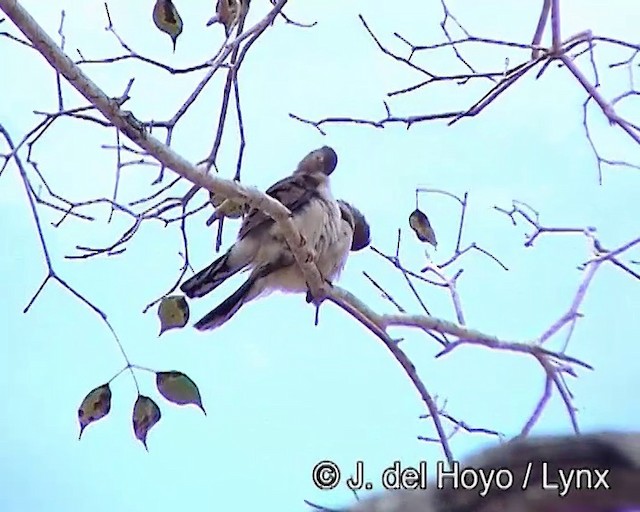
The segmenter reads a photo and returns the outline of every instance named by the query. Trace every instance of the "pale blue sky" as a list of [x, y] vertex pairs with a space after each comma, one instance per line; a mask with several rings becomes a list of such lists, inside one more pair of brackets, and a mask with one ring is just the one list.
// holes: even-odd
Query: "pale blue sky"
[[[175, 330], [158, 339], [155, 313], [140, 314], [143, 306], [164, 292], [178, 276], [181, 242], [177, 228], [147, 223], [121, 256], [80, 261], [64, 260], [79, 245], [105, 245], [118, 238], [130, 219], [119, 216], [108, 226], [106, 207], [91, 211], [100, 220], [90, 223], [73, 220], [54, 230], [58, 214], [39, 209], [57, 273], [107, 313], [133, 362], [156, 370], [181, 370], [198, 382], [208, 417], [195, 408], [177, 408], [157, 398], [164, 416], [148, 437], [149, 454], [133, 436], [130, 417], [136, 390], [127, 373], [114, 382], [111, 414], [88, 428], [79, 443], [76, 410], [86, 392], [106, 381], [124, 365], [120, 353], [100, 318], [52, 281], [26, 316], [21, 312], [47, 272], [25, 195], [13, 164], [0, 177], [0, 268], [4, 269], [0, 354], [0, 482], [0, 509], [7, 512], [88, 510], [263, 509], [304, 510], [303, 498], [328, 506], [347, 505], [354, 497], [342, 486], [330, 492], [314, 489], [310, 474], [315, 462], [331, 458], [348, 472], [359, 459], [374, 476], [398, 458], [408, 464], [441, 459], [442, 451], [415, 438], [434, 434], [421, 400], [381, 342], [332, 304], [322, 306], [320, 326], [313, 327], [314, 311], [298, 296], [273, 296], [245, 307], [228, 325], [209, 334]], [[566, 310], [582, 277], [575, 267], [587, 256], [583, 237], [543, 237], [530, 249], [523, 248], [524, 231], [491, 209], [494, 203], [508, 208], [512, 198], [527, 201], [541, 211], [543, 224], [597, 227], [604, 246], [613, 247], [637, 236], [639, 171], [605, 167], [603, 186], [597, 185], [597, 168], [582, 128], [583, 89], [555, 65], [538, 81], [526, 77], [480, 116], [455, 124], [388, 125], [384, 130], [354, 125], [329, 125], [325, 136], [288, 118], [289, 111], [313, 119], [329, 116], [382, 117], [385, 93], [420, 81], [422, 77], [379, 53], [356, 16], [361, 12], [383, 41], [400, 50], [393, 31], [423, 45], [442, 41], [440, 1], [409, 2], [401, 9], [384, 1], [291, 2], [286, 11], [295, 20], [319, 22], [312, 30], [277, 23], [252, 49], [239, 75], [247, 143], [242, 180], [263, 188], [287, 173], [308, 150], [327, 144], [336, 148], [340, 164], [332, 177], [335, 194], [356, 204], [370, 220], [374, 247], [392, 253], [398, 226], [406, 230], [401, 254], [408, 267], [421, 268], [424, 249], [406, 228], [417, 184], [471, 195], [465, 242], [475, 241], [509, 266], [508, 273], [480, 255], [467, 256], [460, 291], [468, 325], [505, 338], [523, 341], [540, 334]], [[613, 266], [601, 268], [589, 291], [569, 352], [595, 366], [570, 382], [582, 430], [639, 428], [638, 315], [640, 288], [630, 277]], [[471, 424], [513, 435], [521, 429], [543, 390], [543, 373], [533, 359], [466, 346], [437, 361], [438, 346], [428, 337], [396, 329], [430, 393], [447, 400], [449, 413]], [[100, 146], [114, 143], [114, 131], [62, 118], [35, 147], [34, 157], [53, 188], [72, 201], [112, 195], [116, 154]], [[173, 55], [169, 38], [157, 31], [150, 18], [153, 1], [111, 0], [110, 13], [120, 35], [140, 53], [180, 68], [201, 62], [221, 44], [222, 27], [204, 27], [215, 2], [176, 2], [186, 25]], [[36, 53], [3, 39], [0, 90], [0, 120], [16, 140], [37, 121], [32, 110], [56, 110], [54, 73]], [[175, 76], [133, 60], [113, 65], [83, 67], [109, 95], [120, 95], [131, 76], [136, 78], [127, 107], [141, 119], [164, 119], [172, 115], [204, 73]], [[60, 8], [66, 8], [67, 49], [93, 59], [121, 54], [116, 40], [107, 32], [102, 0], [46, 2], [31, 0], [22, 3], [52, 36], [57, 32]], [[451, 9], [473, 35], [530, 42], [540, 1], [450, 2]], [[626, 1], [563, 2], [565, 36], [586, 28], [637, 43], [638, 7]], [[368, 250], [353, 255], [339, 283], [380, 311], [394, 311], [361, 274], [367, 270], [411, 313], [420, 308], [393, 267]], [[210, 151], [219, 112], [220, 74], [174, 132], [174, 149], [195, 162]], [[400, 115], [464, 108], [485, 92], [486, 83], [467, 88], [441, 84], [390, 102], [393, 113]], [[446, 259], [455, 244], [458, 207], [445, 197], [422, 200], [439, 237], [436, 261]], [[608, 158], [640, 160], [640, 152], [594, 109], [590, 114], [600, 149]], [[212, 259], [213, 232], [203, 226], [208, 212], [192, 219], [188, 227], [191, 263], [199, 269]], [[627, 89], [624, 70], [607, 71], [606, 64], [630, 56], [600, 47], [598, 55], [604, 94], [613, 96]], [[158, 171], [150, 166], [125, 168], [121, 183], [123, 201], [143, 196]], [[519, 60], [518, 54], [498, 48], [487, 51], [469, 47], [467, 55], [485, 72]], [[568, 432], [571, 427], [561, 402], [555, 394], [535, 432]], [[236, 169], [237, 133], [231, 121], [217, 163], [227, 177]], [[421, 293], [435, 315], [453, 319], [449, 297], [441, 290], [422, 286]], [[459, 434], [451, 442], [459, 458], [495, 440], [484, 436]], [[424, 59], [425, 67], [444, 74], [463, 71], [449, 52]], [[192, 319], [199, 318], [239, 284], [237, 280], [192, 306]], [[140, 373], [142, 392], [157, 397], [152, 375]], [[65, 84], [67, 108], [85, 102]], [[252, 19], [267, 9], [267, 1], [253, 0]], [[638, 120], [638, 110], [629, 102], [622, 112]], [[225, 248], [234, 239], [233, 227], [225, 231]], [[17, 31], [6, 21], [1, 30]]]

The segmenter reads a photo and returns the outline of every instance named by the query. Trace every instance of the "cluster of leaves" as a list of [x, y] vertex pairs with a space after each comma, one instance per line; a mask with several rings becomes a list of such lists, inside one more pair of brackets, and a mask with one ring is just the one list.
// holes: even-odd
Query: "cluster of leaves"
[[[179, 405], [195, 404], [206, 415], [199, 390], [194, 381], [182, 372], [174, 371], [167, 371], [163, 372], [156, 372], [156, 386], [159, 392], [167, 401]], [[88, 425], [105, 417], [110, 412], [112, 394], [109, 381], [90, 391], [84, 398], [78, 410], [78, 418], [80, 426], [79, 440]], [[161, 410], [152, 398], [138, 393], [132, 412], [132, 423], [135, 436], [148, 449], [146, 440], [149, 430], [161, 420]]]
[[[194, 381], [184, 373], [173, 370], [154, 372], [156, 376], [156, 386], [160, 394], [169, 402], [179, 405], [195, 404], [206, 415], [199, 390]], [[91, 390], [84, 398], [78, 410], [78, 418], [80, 426], [80, 439], [86, 427], [90, 424], [105, 417], [110, 412], [112, 394], [109, 381]], [[148, 449], [146, 440], [149, 430], [158, 423], [162, 415], [159, 407], [153, 399], [138, 392], [138, 396], [133, 406], [132, 417], [133, 430], [136, 437]], [[160, 322], [160, 335], [169, 330], [183, 327], [187, 324], [189, 317], [189, 309], [186, 299], [181, 295], [166, 296], [159, 302], [158, 315]]]

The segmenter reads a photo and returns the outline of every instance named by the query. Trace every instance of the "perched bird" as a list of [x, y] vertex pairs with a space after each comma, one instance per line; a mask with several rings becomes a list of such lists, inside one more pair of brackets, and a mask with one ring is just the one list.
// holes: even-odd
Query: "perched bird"
[[183, 27], [183, 22], [176, 8], [171, 0], [156, 0], [153, 11], [153, 20], [158, 29], [168, 34], [171, 38], [173, 42], [173, 51], [175, 52], [177, 38], [182, 33]]
[[[309, 288], [291, 252], [280, 228], [268, 215], [258, 209], [252, 209], [246, 215], [240, 228], [236, 241], [225, 254], [182, 284], [181, 289], [189, 298], [202, 297], [217, 287], [228, 278], [245, 268], [251, 270], [249, 277], [237, 290], [217, 307], [194, 325], [199, 330], [208, 330], [220, 326], [235, 314], [242, 305], [251, 300], [277, 290], [289, 292], [305, 292]], [[342, 268], [344, 262], [336, 262], [333, 256], [326, 257], [327, 251], [333, 251], [341, 242], [345, 248], [338, 254], [345, 253], [345, 258], [352, 244], [351, 236], [345, 241], [345, 226], [339, 203], [333, 197], [330, 189], [329, 176], [337, 166], [337, 155], [332, 148], [325, 146], [311, 152], [301, 160], [293, 174], [279, 181], [267, 189], [266, 193], [278, 200], [292, 212], [292, 220], [308, 247], [314, 252], [319, 271], [324, 279], [331, 279], [337, 270]]]

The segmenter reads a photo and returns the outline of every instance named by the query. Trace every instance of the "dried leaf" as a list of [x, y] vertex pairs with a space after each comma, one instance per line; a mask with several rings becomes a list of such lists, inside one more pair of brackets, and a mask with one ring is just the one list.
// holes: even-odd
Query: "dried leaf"
[[218, 20], [225, 26], [225, 33], [228, 38], [233, 28], [238, 22], [240, 18], [243, 6], [241, 0], [218, 0], [216, 8]]
[[171, 402], [179, 405], [194, 404], [198, 406], [206, 416], [206, 412], [202, 404], [201, 396], [197, 386], [188, 376], [183, 373], [176, 371], [170, 371], [166, 372], [156, 372], [156, 385], [161, 395]]
[[221, 205], [225, 198], [219, 195], [212, 192], [209, 192], [210, 200], [211, 204], [216, 208]]
[[168, 34], [172, 39], [174, 53], [177, 40], [183, 29], [183, 22], [175, 6], [171, 0], [156, 0], [153, 11], [153, 20], [158, 29]]
[[83, 400], [78, 410], [78, 417], [80, 425], [80, 429], [79, 440], [86, 426], [104, 417], [109, 413], [111, 405], [111, 398], [112, 394], [108, 383], [97, 387], [88, 393]]
[[246, 203], [233, 200], [229, 199], [225, 199], [216, 209], [214, 213], [215, 218], [218, 219], [224, 217], [235, 218], [239, 218], [243, 216], [246, 212]]
[[185, 297], [181, 295], [166, 296], [161, 300], [158, 309], [158, 316], [161, 324], [159, 336], [171, 329], [184, 327], [187, 323], [189, 318], [189, 308]]
[[409, 216], [409, 224], [417, 236], [420, 241], [429, 243], [436, 248], [437, 244], [435, 233], [429, 222], [428, 218], [423, 212], [416, 208]]
[[132, 417], [134, 431], [136, 438], [142, 442], [146, 450], [148, 451], [146, 440], [149, 430], [161, 419], [161, 413], [159, 408], [155, 402], [150, 398], [139, 394], [138, 397], [134, 405]]
[[216, 209], [206, 222], [206, 226], [210, 226], [215, 221], [224, 217], [233, 218], [233, 219], [242, 217], [243, 215], [247, 213], [247, 203], [235, 200], [227, 199], [217, 194], [210, 192], [210, 202]]

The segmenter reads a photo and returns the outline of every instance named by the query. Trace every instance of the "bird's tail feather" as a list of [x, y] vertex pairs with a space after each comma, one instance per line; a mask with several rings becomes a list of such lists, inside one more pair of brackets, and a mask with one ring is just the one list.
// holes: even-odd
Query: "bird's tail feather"
[[204, 269], [197, 273], [182, 284], [180, 288], [185, 295], [190, 298], [198, 298], [207, 294], [219, 286], [224, 281], [238, 272], [242, 267], [238, 266], [231, 268], [228, 264], [228, 253], [223, 255]]
[[240, 308], [244, 303], [256, 297], [256, 294], [249, 295], [258, 280], [267, 276], [272, 272], [281, 267], [280, 262], [265, 265], [254, 270], [243, 284], [232, 294], [215, 308], [193, 325], [196, 329], [202, 331], [215, 329], [223, 324], [231, 318]]
[[202, 331], [215, 329], [223, 324], [231, 318], [240, 308], [244, 304], [246, 296], [258, 277], [252, 274], [237, 290], [215, 308], [193, 325], [196, 329]]

